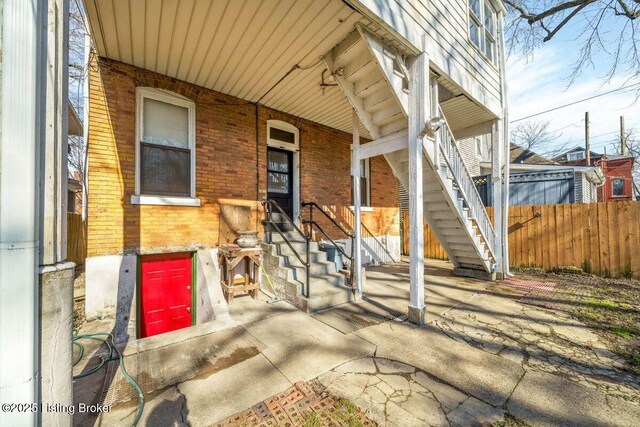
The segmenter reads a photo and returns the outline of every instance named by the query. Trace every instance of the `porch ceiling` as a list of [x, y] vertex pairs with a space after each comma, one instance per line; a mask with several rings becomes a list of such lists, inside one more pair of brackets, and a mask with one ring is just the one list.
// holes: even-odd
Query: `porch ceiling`
[[[321, 78], [325, 65], [321, 57], [353, 30], [355, 22], [359, 22], [378, 33], [380, 29], [339, 0], [280, 0], [260, 1], [226, 0], [84, 0], [89, 22], [98, 54], [103, 56], [253, 102], [259, 101], [263, 105], [350, 133], [352, 129], [351, 107], [338, 87], [320, 87]], [[362, 126], [361, 134], [368, 135]], [[325, 83], [330, 75], [325, 73]]]

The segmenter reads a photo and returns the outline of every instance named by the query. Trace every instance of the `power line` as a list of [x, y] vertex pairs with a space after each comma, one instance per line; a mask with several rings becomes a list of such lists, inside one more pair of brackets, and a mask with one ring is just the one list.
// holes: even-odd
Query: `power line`
[[635, 87], [640, 85], [640, 83], [637, 83], [625, 86], [606, 92], [589, 97], [585, 98], [550, 109], [540, 112], [521, 118], [511, 121], [511, 123], [515, 123], [521, 121], [544, 114], [584, 102], [590, 100], [607, 95], [627, 89]]

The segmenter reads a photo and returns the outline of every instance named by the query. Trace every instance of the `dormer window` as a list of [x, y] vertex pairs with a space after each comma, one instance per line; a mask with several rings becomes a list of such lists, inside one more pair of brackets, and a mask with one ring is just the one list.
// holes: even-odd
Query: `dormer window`
[[469, 36], [471, 43], [477, 47], [492, 63], [496, 63], [496, 46], [497, 34], [496, 30], [497, 14], [493, 7], [488, 0], [468, 0], [469, 10]]
[[567, 156], [567, 160], [570, 161], [577, 161], [585, 159], [586, 157], [585, 151], [578, 151], [576, 152], [568, 153]]

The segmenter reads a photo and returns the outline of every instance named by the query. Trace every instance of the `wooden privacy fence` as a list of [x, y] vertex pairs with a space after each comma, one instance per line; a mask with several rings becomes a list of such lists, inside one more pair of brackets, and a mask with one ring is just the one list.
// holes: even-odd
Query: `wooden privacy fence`
[[[510, 264], [514, 266], [550, 269], [565, 266], [575, 266], [581, 268], [586, 272], [604, 276], [621, 277], [640, 277], [640, 202], [612, 202], [588, 204], [573, 204], [526, 206], [510, 206], [509, 211], [509, 250]], [[447, 256], [436, 237], [425, 223], [425, 257], [447, 260]], [[404, 251], [408, 254], [408, 213], [404, 215]], [[487, 208], [489, 215], [493, 216], [492, 208]]]
[[86, 226], [82, 219], [82, 215], [74, 213], [67, 213], [67, 260], [75, 263], [79, 265], [85, 262], [87, 250], [86, 245]]

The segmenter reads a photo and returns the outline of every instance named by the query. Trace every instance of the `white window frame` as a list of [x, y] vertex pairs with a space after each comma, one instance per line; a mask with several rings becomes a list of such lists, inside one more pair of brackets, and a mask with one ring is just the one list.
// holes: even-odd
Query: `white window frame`
[[[200, 199], [196, 198], [196, 155], [195, 132], [195, 103], [189, 99], [175, 93], [159, 89], [147, 87], [138, 87], [136, 90], [136, 134], [135, 157], [135, 194], [131, 196], [131, 203], [143, 205], [165, 205], [188, 206], [200, 206]], [[141, 140], [144, 134], [144, 121], [143, 119], [144, 99], [151, 99], [182, 107], [187, 108], [188, 112], [188, 139], [190, 154], [190, 166], [191, 172], [190, 181], [190, 196], [188, 197], [155, 195], [151, 194], [141, 194], [140, 171], [141, 173], [141, 147], [140, 149]]]
[[[276, 148], [292, 151], [299, 151], [299, 129], [293, 125], [289, 123], [283, 121], [277, 120], [267, 120], [267, 142], [268, 146]], [[270, 132], [272, 128], [274, 128], [285, 131], [290, 132], [294, 134], [294, 144], [287, 143], [270, 137]]]
[[[611, 179], [611, 197], [626, 197], [625, 190], [625, 179], [622, 177], [615, 177]], [[614, 194], [614, 182], [616, 181], [618, 180], [622, 181], [622, 194], [617, 194], [619, 195]]]
[[476, 136], [474, 139], [474, 148], [475, 154], [477, 158], [482, 159], [483, 157], [483, 152], [482, 148], [483, 146], [483, 142], [482, 137]]
[[567, 153], [567, 161], [577, 161], [586, 159], [586, 155], [585, 151], [576, 151], [578, 152]]
[[365, 205], [363, 196], [361, 193], [361, 208], [372, 208], [371, 195], [371, 171], [370, 158], [366, 158], [361, 160], [364, 161], [364, 177], [361, 177], [366, 179], [366, 189], [365, 187], [366, 195], [365, 193], [367, 203]]
[[[474, 48], [479, 51], [481, 55], [489, 61], [493, 65], [497, 65], [498, 51], [497, 35], [498, 13], [495, 7], [490, 0], [478, 0], [480, 16], [476, 16], [475, 12], [473, 12], [469, 4], [469, 0], [467, 0], [467, 7], [468, 11], [467, 16], [467, 35], [469, 43]], [[485, 4], [492, 11], [493, 27], [493, 33], [489, 31], [485, 24]], [[479, 46], [472, 41], [470, 30], [470, 25], [472, 21], [475, 23], [479, 30]], [[488, 37], [494, 46], [492, 53], [492, 57], [487, 57], [485, 48]]]
[[[370, 158], [366, 158], [364, 159], [360, 159], [360, 161], [364, 161], [365, 167], [365, 177], [367, 185], [366, 186], [366, 195], [361, 195], [361, 212], [372, 212], [373, 210], [372, 202], [371, 197], [371, 171]], [[352, 212], [355, 211], [353, 204], [348, 207]], [[362, 196], [366, 196], [368, 204], [363, 204], [364, 197]], [[353, 194], [352, 197], [353, 200]]]
[[[300, 213], [300, 147], [300, 140], [299, 129], [292, 124], [279, 120], [267, 120], [267, 146], [293, 152], [293, 221], [300, 225], [299, 219]], [[294, 133], [294, 144], [287, 143], [282, 141], [270, 138], [270, 130], [273, 128], [289, 132]], [[265, 188], [265, 196], [267, 190]]]

